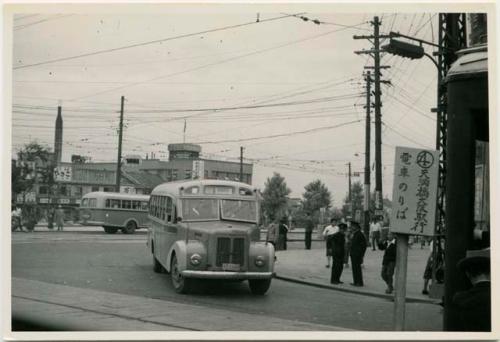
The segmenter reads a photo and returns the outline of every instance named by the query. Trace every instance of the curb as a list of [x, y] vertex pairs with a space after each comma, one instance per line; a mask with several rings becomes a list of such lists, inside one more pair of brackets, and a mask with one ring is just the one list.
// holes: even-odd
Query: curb
[[[390, 301], [394, 301], [394, 297], [390, 295], [375, 292], [361, 291], [353, 289], [340, 287], [308, 281], [286, 276], [281, 276], [275, 273], [274, 278], [295, 283], [326, 289], [334, 290], [344, 292], [362, 295], [379, 298], [386, 299]], [[406, 297], [406, 302], [411, 303], [417, 303], [434, 304], [438, 305], [437, 301], [430, 299], [424, 299], [412, 297]]]

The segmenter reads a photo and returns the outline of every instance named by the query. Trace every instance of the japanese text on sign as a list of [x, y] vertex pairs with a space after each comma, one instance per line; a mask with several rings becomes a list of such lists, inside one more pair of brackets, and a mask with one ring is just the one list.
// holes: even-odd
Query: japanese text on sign
[[59, 166], [54, 168], [54, 180], [57, 181], [71, 181], [72, 179], [72, 167], [70, 166]]
[[431, 150], [426, 150], [402, 147], [396, 147], [393, 193], [393, 208], [391, 222], [391, 232], [410, 234], [413, 235], [433, 235], [434, 233], [439, 160], [437, 151]]

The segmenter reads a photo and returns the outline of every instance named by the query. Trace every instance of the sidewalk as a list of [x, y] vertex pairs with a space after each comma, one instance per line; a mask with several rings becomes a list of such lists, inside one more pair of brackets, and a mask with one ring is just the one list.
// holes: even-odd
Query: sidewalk
[[[355, 287], [350, 285], [353, 281], [351, 268], [344, 268], [341, 279], [345, 284], [335, 285], [330, 284], [331, 268], [326, 268], [326, 247], [324, 241], [312, 240], [312, 250], [304, 250], [304, 241], [299, 241], [295, 238], [300, 236], [300, 229], [295, 229], [292, 237], [293, 241], [288, 243], [288, 249], [284, 251], [276, 251], [277, 260], [275, 266], [276, 278], [335, 290], [374, 296], [390, 299], [394, 296], [385, 294], [386, 285], [380, 275], [383, 253], [385, 252], [378, 250], [374, 251], [369, 247], [366, 252], [364, 260], [363, 273], [364, 287]], [[408, 252], [408, 268], [407, 273], [406, 296], [408, 302], [417, 302], [436, 303], [440, 301], [421, 293], [423, 286], [423, 275], [430, 250], [426, 245], [422, 250], [419, 245], [414, 245]], [[318, 235], [313, 233], [313, 239]]]
[[29, 323], [34, 323], [43, 330], [56, 331], [203, 331], [209, 330], [214, 331], [341, 331], [350, 330], [339, 327], [296, 321], [257, 314], [253, 314], [193, 304], [185, 304], [176, 302], [74, 287], [18, 278], [12, 278], [12, 317], [22, 320]]

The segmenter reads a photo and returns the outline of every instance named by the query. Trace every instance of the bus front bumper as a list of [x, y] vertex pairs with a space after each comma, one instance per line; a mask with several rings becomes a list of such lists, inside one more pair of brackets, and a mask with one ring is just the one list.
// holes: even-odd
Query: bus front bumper
[[269, 279], [273, 277], [273, 272], [241, 272], [219, 271], [201, 271], [189, 270], [185, 270], [181, 272], [183, 277], [188, 278], [211, 279], [221, 279], [236, 280], [259, 279]]

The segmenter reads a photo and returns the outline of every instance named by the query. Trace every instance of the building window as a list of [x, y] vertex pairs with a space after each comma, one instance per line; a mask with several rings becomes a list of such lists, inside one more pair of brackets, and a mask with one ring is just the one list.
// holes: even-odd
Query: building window
[[91, 191], [91, 192], [95, 192], [99, 191], [99, 186], [92, 186]]
[[115, 191], [115, 187], [113, 187], [105, 186], [103, 190], [105, 192], [113, 192]]
[[185, 170], [185, 177], [183, 178], [187, 179], [191, 179], [192, 173], [192, 171], [190, 170]]
[[44, 195], [48, 194], [48, 187], [46, 186], [40, 186], [39, 189], [39, 193], [40, 195]]
[[60, 195], [66, 196], [69, 195], [68, 192], [68, 190], [66, 186], [64, 185], [62, 186], [60, 186], [59, 191]]
[[178, 175], [177, 174], [178, 170], [177, 169], [173, 169], [172, 172], [172, 180], [177, 180]]

